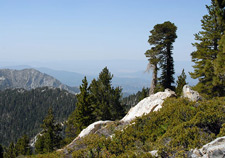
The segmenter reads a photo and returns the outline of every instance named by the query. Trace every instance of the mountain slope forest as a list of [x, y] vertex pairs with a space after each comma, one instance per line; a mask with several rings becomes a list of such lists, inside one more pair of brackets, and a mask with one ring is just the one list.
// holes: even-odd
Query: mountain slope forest
[[58, 88], [51, 88], [45, 87], [39, 88], [30, 90], [30, 91], [22, 89], [8, 89], [4, 91], [0, 91], [0, 125], [1, 123], [0, 130], [0, 143], [7, 146], [10, 142], [14, 142], [25, 134], [30, 137], [34, 136], [41, 131], [40, 125], [46, 114], [49, 108], [52, 107], [55, 118], [58, 122], [62, 122], [66, 120], [68, 116], [75, 108], [76, 100], [76, 96], [64, 90], [56, 89]]

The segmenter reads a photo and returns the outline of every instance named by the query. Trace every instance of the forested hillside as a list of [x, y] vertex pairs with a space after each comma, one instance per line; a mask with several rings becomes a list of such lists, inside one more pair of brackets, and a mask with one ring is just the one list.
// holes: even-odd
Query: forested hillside
[[50, 107], [52, 107], [56, 120], [60, 122], [65, 121], [70, 113], [75, 109], [76, 100], [76, 96], [67, 92], [67, 91], [54, 88], [49, 88], [45, 87], [43, 88], [39, 88], [28, 91], [23, 89], [19, 89], [0, 91], [0, 140], [1, 144], [8, 145], [12, 141], [16, 141], [20, 137], [25, 134], [31, 137], [37, 134], [41, 130], [40, 125], [42, 122]]

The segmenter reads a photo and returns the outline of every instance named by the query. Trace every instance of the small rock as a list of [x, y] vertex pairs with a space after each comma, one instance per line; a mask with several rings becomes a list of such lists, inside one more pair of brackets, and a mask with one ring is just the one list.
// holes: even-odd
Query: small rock
[[192, 90], [190, 86], [189, 85], [185, 85], [183, 88], [183, 97], [187, 98], [192, 101], [197, 101], [202, 99], [200, 95], [197, 91]]
[[193, 158], [198, 158], [203, 156], [201, 152], [200, 152], [197, 148], [193, 150], [193, 155], [194, 153]]
[[152, 156], [157, 157], [158, 157], [158, 150], [154, 150], [149, 152]]
[[68, 149], [72, 149], [76, 144], [77, 140], [78, 140], [83, 137], [89, 134], [93, 133], [98, 130], [102, 128], [102, 126], [106, 125], [108, 123], [113, 121], [105, 120], [107, 121], [103, 121], [99, 120], [101, 121], [97, 121], [91, 124], [80, 132], [80, 133], [72, 142], [62, 149], [61, 149], [57, 151], [62, 151], [63, 149], [64, 153], [66, 153]]
[[225, 158], [225, 135], [224, 137], [220, 137], [209, 143], [205, 145], [200, 149], [196, 149], [189, 151], [188, 158]]

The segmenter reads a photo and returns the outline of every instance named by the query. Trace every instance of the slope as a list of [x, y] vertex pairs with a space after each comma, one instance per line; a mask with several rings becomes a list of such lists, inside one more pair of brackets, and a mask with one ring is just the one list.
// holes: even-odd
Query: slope
[[16, 89], [12, 90], [8, 89], [4, 91], [0, 91], [0, 125], [1, 123], [0, 130], [0, 143], [4, 145], [8, 145], [10, 141], [15, 141], [24, 134], [26, 134], [29, 136], [33, 136], [37, 134], [40, 130], [40, 125], [49, 108], [52, 107], [57, 121], [65, 121], [70, 113], [75, 109], [76, 100], [76, 96], [72, 94], [67, 92], [67, 91], [54, 88], [42, 87], [44, 88], [39, 88], [30, 90], [30, 91], [22, 89]]
[[[66, 149], [62, 150], [65, 154], [71, 154], [72, 152], [73, 157], [87, 157], [91, 152], [92, 157], [151, 157], [151, 151], [157, 152], [160, 157], [187, 157], [191, 149], [198, 148], [218, 137], [224, 136], [225, 120], [225, 98], [214, 98], [210, 100], [204, 100], [196, 102], [181, 98], [169, 98], [160, 106], [161, 103], [156, 103], [156, 100], [149, 98], [157, 107], [155, 107], [150, 108], [146, 113], [151, 112], [135, 119], [135, 116], [141, 116], [139, 115], [133, 115], [132, 110], [119, 122], [100, 123], [90, 130], [86, 136], [76, 138], [73, 143], [67, 146], [70, 150]], [[150, 106], [147, 97], [136, 106], [132, 109], [139, 109], [140, 107], [147, 110]], [[130, 119], [130, 114], [134, 120], [129, 123]], [[155, 111], [158, 107], [162, 108], [158, 111]]]

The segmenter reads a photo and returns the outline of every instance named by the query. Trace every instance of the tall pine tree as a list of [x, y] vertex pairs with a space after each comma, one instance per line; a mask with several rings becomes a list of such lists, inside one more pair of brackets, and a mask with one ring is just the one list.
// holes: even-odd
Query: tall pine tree
[[224, 86], [225, 81], [224, 66], [224, 54], [221, 47], [219, 46], [219, 42], [224, 33], [225, 27], [225, 23], [221, 21], [221, 17], [218, 16], [218, 13], [224, 11], [216, 4], [215, 0], [212, 0], [210, 6], [206, 6], [208, 13], [207, 15], [203, 16], [202, 23], [202, 31], [195, 35], [195, 40], [200, 41], [193, 44], [197, 50], [191, 53], [193, 63], [195, 63], [194, 68], [194, 72], [190, 74], [192, 78], [200, 80], [196, 87], [196, 88], [200, 93], [204, 93], [211, 97], [216, 96], [224, 96]]
[[176, 83], [177, 85], [176, 90], [176, 94], [179, 98], [181, 95], [183, 90], [183, 86], [187, 84], [186, 79], [186, 75], [184, 71], [184, 69], [183, 69], [181, 74], [182, 75], [178, 76], [178, 79]]
[[111, 86], [111, 81], [113, 77], [107, 68], [106, 66], [100, 73], [96, 83], [93, 84], [95, 84], [94, 87], [91, 83], [91, 89], [93, 97], [95, 97], [95, 106], [96, 104], [95, 110], [97, 110], [96, 114], [97, 113], [98, 113], [97, 116], [100, 117], [96, 120], [102, 119], [103, 120], [110, 120], [112, 119], [112, 115], [110, 111], [110, 104]]
[[15, 146], [13, 142], [11, 142], [9, 146], [5, 152], [4, 154], [4, 158], [16, 158], [16, 151]]
[[25, 135], [19, 139], [18, 140], [15, 146], [16, 150], [16, 155], [30, 155], [31, 153], [31, 149], [29, 145], [29, 137], [28, 139], [27, 135]]
[[160, 32], [158, 32], [163, 34], [163, 36], [160, 42], [162, 45], [162, 58], [160, 67], [162, 71], [161, 75], [159, 79], [159, 82], [163, 89], [169, 88], [173, 90], [175, 88], [171, 85], [174, 83], [174, 78], [173, 76], [175, 72], [174, 71], [174, 63], [172, 55], [173, 45], [173, 43], [177, 37], [176, 33], [177, 27], [172, 23], [168, 21], [169, 22], [165, 22], [160, 26], [159, 27]]
[[83, 129], [92, 123], [93, 123], [95, 118], [94, 119], [93, 111], [92, 102], [89, 90], [88, 83], [86, 77], [84, 77], [83, 81], [82, 79], [82, 84], [80, 87], [80, 92], [77, 96], [77, 102], [75, 111], [69, 116], [67, 123], [67, 127], [66, 132], [68, 137], [73, 138], [77, 136], [81, 131]]
[[89, 87], [87, 81], [86, 77], [83, 79], [82, 84], [80, 87], [80, 92], [77, 96], [77, 102], [75, 111], [69, 116], [67, 123], [66, 134], [67, 132], [67, 141], [70, 141], [78, 135], [81, 131], [83, 129], [95, 121], [102, 120], [114, 120], [122, 118], [124, 115], [125, 110], [120, 101], [121, 97], [121, 92], [122, 92], [121, 88], [117, 87], [116, 88], [112, 87], [112, 85], [111, 81], [113, 77], [109, 71], [107, 67], [105, 67], [100, 73], [98, 78], [97, 79], [93, 79]]
[[62, 128], [60, 124], [59, 123], [55, 123], [55, 121], [53, 113], [52, 108], [49, 108], [48, 113], [44, 120], [43, 119], [43, 123], [41, 126], [43, 130], [38, 137], [38, 138], [35, 144], [35, 152], [38, 153], [46, 153], [51, 152], [59, 148], [60, 148], [62, 138], [61, 134]]
[[174, 63], [172, 55], [173, 43], [177, 37], [176, 33], [177, 27], [172, 23], [168, 21], [167, 21], [162, 24], [158, 24], [154, 26], [153, 30], [150, 31], [151, 34], [148, 41], [152, 48], [145, 53], [146, 57], [148, 57], [148, 58], [150, 65], [153, 69], [153, 78], [150, 90], [150, 95], [153, 93], [157, 83], [157, 75], [158, 67], [161, 68], [161, 75], [159, 79], [160, 87], [161, 85], [161, 90], [164, 90], [166, 88], [175, 89], [172, 85], [173, 82], [174, 84], [174, 76], [173, 78], [174, 72]]
[[96, 120], [111, 120], [120, 119], [124, 114], [124, 107], [122, 106], [120, 101], [121, 97], [121, 92], [122, 92], [121, 88], [117, 87], [116, 88], [112, 87], [112, 81], [111, 81], [113, 77], [109, 71], [107, 67], [105, 67], [99, 75], [98, 79], [96, 80], [94, 79], [91, 84], [90, 87], [91, 94], [93, 99], [93, 106], [95, 107], [95, 111], [94, 112], [97, 117], [96, 116]]
[[[224, 88], [221, 88], [221, 96], [225, 96], [225, 67], [224, 65], [225, 61], [225, 29], [220, 41], [219, 42], [219, 49], [222, 51], [219, 51], [217, 56], [218, 56], [216, 60], [215, 61], [215, 73], [216, 79], [214, 76], [214, 85], [220, 85], [220, 87], [224, 87]], [[217, 15], [219, 18], [219, 22], [221, 25], [225, 25], [225, 0], [216, 0], [216, 5], [221, 9], [217, 9], [216, 11]]]

